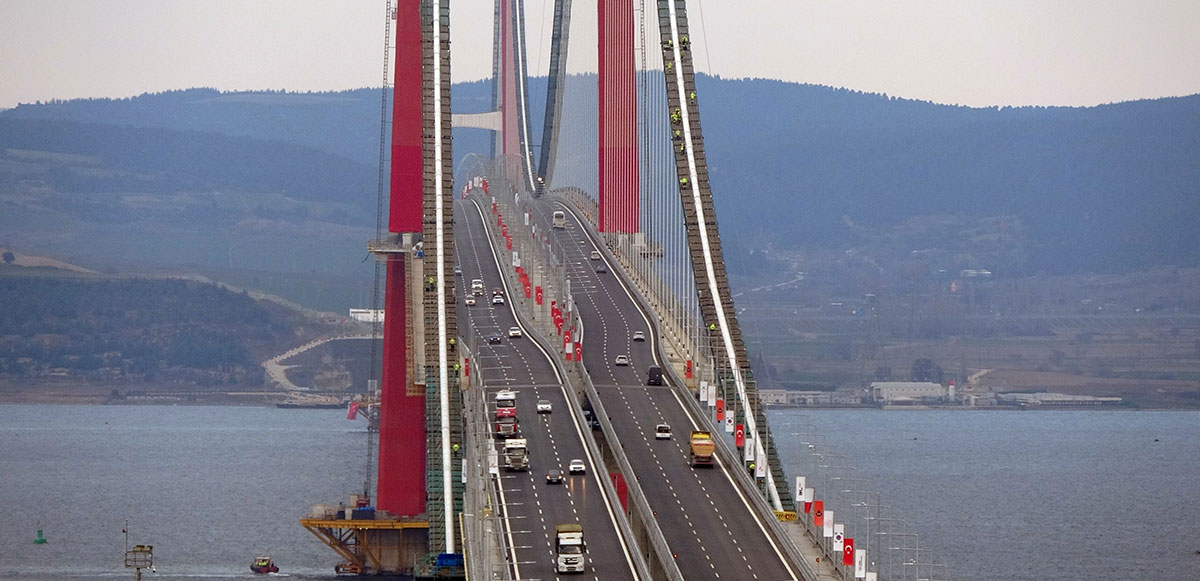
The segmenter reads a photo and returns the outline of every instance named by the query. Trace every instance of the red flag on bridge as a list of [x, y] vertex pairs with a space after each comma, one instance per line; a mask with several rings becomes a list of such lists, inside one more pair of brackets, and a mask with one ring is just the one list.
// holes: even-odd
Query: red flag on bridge
[[735, 429], [735, 446], [740, 448], [745, 446], [745, 433], [743, 424], [736, 424]]
[[716, 420], [720, 422], [720, 421], [724, 421], [725, 407], [723, 398], [718, 397], [716, 400]]
[[853, 538], [846, 537], [843, 542], [843, 565], [850, 566], [854, 565], [854, 559], [855, 555]]
[[813, 525], [823, 527], [824, 523], [824, 518], [823, 501], [818, 500], [813, 502]]
[[354, 401], [349, 404], [347, 418], [348, 420], [352, 420], [356, 419], [359, 406], [359, 402]]

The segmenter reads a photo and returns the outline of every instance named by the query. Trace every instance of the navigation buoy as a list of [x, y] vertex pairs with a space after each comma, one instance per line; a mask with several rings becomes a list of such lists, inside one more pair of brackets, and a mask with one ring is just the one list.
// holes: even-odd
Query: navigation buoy
[[37, 536], [35, 540], [34, 539], [34, 544], [44, 544], [48, 543], [48, 539], [44, 538], [42, 529], [37, 529]]

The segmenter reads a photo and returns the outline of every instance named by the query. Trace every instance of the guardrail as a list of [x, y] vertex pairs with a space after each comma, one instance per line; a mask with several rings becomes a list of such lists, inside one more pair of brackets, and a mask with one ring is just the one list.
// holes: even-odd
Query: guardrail
[[[627, 495], [633, 506], [632, 515], [636, 517], [646, 532], [645, 537], [650, 547], [639, 546], [629, 515], [623, 510], [615, 511], [621, 534], [632, 547], [637, 547], [634, 566], [645, 579], [655, 579], [646, 557], [653, 557], [663, 575], [671, 581], [682, 581], [683, 577], [671, 554], [669, 547], [627, 458], [618, 444], [607, 448], [617, 463], [617, 471], [621, 473], [627, 484]], [[550, 345], [542, 332], [549, 324], [544, 318], [536, 321], [529, 319], [521, 308], [515, 308], [516, 317], [531, 330], [527, 335], [549, 353], [556, 354], [551, 359], [564, 378], [571, 413], [580, 425], [588, 426], [582, 414], [583, 407], [577, 396], [578, 390], [572, 381], [572, 375], [583, 384], [583, 389], [592, 405], [594, 416], [598, 416], [602, 432], [608, 442], [618, 442], [615, 431], [604, 412], [595, 389], [582, 365], [572, 365], [568, 370], [557, 356], [561, 356], [561, 349]], [[603, 464], [605, 456], [590, 429], [582, 429], [584, 444], [593, 458], [598, 458]], [[618, 495], [610, 478], [599, 477], [600, 483], [611, 502], [619, 506]], [[502, 266], [500, 270], [507, 287], [515, 287], [514, 272]], [[497, 241], [495, 227], [486, 218], [482, 221], [491, 241]], [[505, 291], [510, 299], [524, 294]], [[514, 305], [525, 305], [525, 300], [517, 298]], [[605, 465], [605, 474], [614, 470]], [[541, 256], [535, 256], [532, 260], [546, 260]], [[477, 203], [472, 200], [472, 204], [482, 212]]]
[[[743, 463], [725, 437], [716, 437], [718, 455], [734, 476], [735, 486], [739, 487], [766, 523], [776, 543], [783, 548], [789, 559], [810, 579], [816, 579], [818, 575], [807, 562], [776, 517], [774, 510], [768, 503], [750, 476], [741, 469]], [[689, 407], [693, 416], [702, 419], [713, 433], [722, 433], [724, 427], [715, 425], [709, 412], [700, 406], [672, 365], [663, 365], [664, 370], [671, 379], [671, 387], [676, 390]], [[650, 302], [630, 280], [622, 268], [618, 275], [625, 279], [625, 287], [643, 312], [648, 314], [652, 332], [657, 336], [659, 332], [657, 315], [649, 306]], [[613, 264], [622, 264], [611, 253], [605, 244], [597, 244]], [[657, 340], [655, 344], [660, 358], [667, 360], [663, 342]], [[557, 201], [578, 210], [571, 202], [564, 198]]]
[[[464, 429], [470, 444], [467, 448], [467, 468], [463, 473], [471, 475], [464, 480], [469, 484], [465, 489], [463, 517], [461, 523], [468, 574], [475, 578], [509, 581], [513, 579], [511, 564], [507, 561], [507, 555], [511, 555], [511, 547], [506, 546], [503, 526], [497, 526], [498, 521], [496, 512], [501, 505], [497, 488], [497, 477], [490, 473], [489, 460], [489, 450], [494, 451], [489, 422], [486, 416], [487, 404], [484, 396], [482, 370], [475, 369], [473, 378], [479, 378], [479, 389], [464, 391]], [[464, 356], [474, 356], [473, 351], [464, 344], [463, 351]], [[497, 562], [504, 562], [507, 566], [497, 567]], [[477, 576], [471, 575], [477, 571], [482, 573]]]

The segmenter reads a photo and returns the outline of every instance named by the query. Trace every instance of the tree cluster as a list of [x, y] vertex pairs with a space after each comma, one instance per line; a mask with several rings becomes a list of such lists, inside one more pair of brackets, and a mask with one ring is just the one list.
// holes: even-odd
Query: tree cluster
[[263, 376], [251, 354], [251, 345], [270, 342], [284, 335], [287, 329], [253, 298], [210, 284], [170, 279], [131, 279], [13, 276], [0, 279], [0, 373], [15, 378], [61, 378], [129, 382], [165, 379], [201, 384], [260, 383]]

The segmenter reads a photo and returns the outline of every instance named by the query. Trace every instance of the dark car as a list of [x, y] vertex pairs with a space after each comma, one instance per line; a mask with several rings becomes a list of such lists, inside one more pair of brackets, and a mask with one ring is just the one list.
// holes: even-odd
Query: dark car
[[547, 484], [561, 484], [563, 480], [563, 474], [561, 470], [557, 469], [551, 469], [546, 474], [546, 480]]
[[490, 344], [501, 344], [501, 339], [499, 335], [491, 335], [490, 337], [489, 335], [487, 342]]
[[648, 376], [647, 385], [655, 385], [659, 386], [663, 385], [663, 371], [661, 367], [657, 366], [651, 366], [648, 370]]
[[595, 272], [598, 273], [606, 273], [607, 271], [605, 265], [601, 264], [596, 267]]

